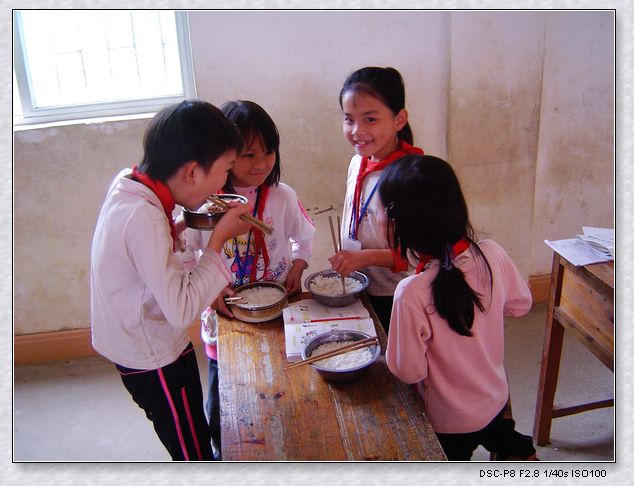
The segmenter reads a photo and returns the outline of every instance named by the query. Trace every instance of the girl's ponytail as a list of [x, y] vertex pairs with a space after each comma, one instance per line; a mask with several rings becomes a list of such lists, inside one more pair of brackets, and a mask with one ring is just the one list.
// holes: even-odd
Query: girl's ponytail
[[[451, 328], [459, 334], [465, 336], [472, 336], [471, 328], [474, 317], [474, 304], [483, 313], [484, 307], [478, 295], [466, 282], [462, 271], [455, 266], [452, 261], [451, 248], [447, 247], [444, 251], [438, 273], [432, 285], [432, 291], [436, 310], [448, 323]], [[470, 240], [472, 251], [480, 251], [476, 243]]]

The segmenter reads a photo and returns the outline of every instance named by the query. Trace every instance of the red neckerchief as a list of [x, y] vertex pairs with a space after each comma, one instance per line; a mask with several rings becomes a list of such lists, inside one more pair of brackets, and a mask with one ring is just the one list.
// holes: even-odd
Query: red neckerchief
[[[454, 244], [451, 248], [451, 257], [454, 258], [468, 249], [470, 245], [469, 241], [464, 238]], [[435, 259], [431, 255], [424, 254], [420, 256], [418, 265], [417, 265], [415, 273], [418, 274], [424, 270], [425, 266], [430, 260]]]
[[[254, 235], [254, 251], [255, 255], [251, 272], [250, 282], [256, 282], [257, 264], [260, 252], [262, 253], [264, 261], [263, 279], [265, 277], [269, 264], [269, 257], [264, 238], [264, 233], [259, 229], [253, 227]], [[261, 220], [263, 219], [263, 213], [267, 199], [269, 194], [270, 186], [263, 183], [259, 188], [260, 193], [258, 198], [256, 211], [258, 212], [254, 216]]]
[[176, 240], [176, 233], [172, 213], [175, 207], [175, 203], [174, 198], [168, 186], [160, 181], [153, 179], [146, 174], [138, 171], [136, 164], [132, 168], [132, 175], [135, 180], [149, 188], [158, 198], [166, 214], [170, 227], [170, 231], [173, 241], [173, 250], [175, 250]]
[[[377, 162], [371, 161], [369, 157], [363, 157], [361, 161], [354, 192], [353, 201], [353, 209], [356, 213], [355, 217], [351, 218], [351, 225], [355, 220], [359, 226], [359, 217], [361, 210], [361, 206], [360, 202], [362, 185], [365, 177], [372, 172], [383, 170], [386, 166], [404, 156], [411, 154], [423, 155], [424, 151], [417, 147], [411, 145], [405, 141], [400, 140], [396, 150], [383, 159]], [[358, 235], [358, 230], [354, 233]]]
[[[269, 257], [266, 245], [264, 239], [264, 235], [262, 231], [254, 227], [252, 227], [249, 232], [248, 241], [250, 240], [251, 234], [254, 234], [254, 257], [250, 277], [250, 283], [256, 282], [257, 266], [257, 262], [259, 258], [259, 254], [262, 253], [264, 261], [263, 279], [266, 274], [269, 264]], [[256, 206], [254, 209], [253, 215], [262, 221], [265, 205], [270, 191], [270, 185], [263, 184], [257, 188], [259, 192], [256, 198]], [[245, 255], [245, 259], [247, 259], [249, 255]], [[222, 190], [218, 193], [225, 193]]]

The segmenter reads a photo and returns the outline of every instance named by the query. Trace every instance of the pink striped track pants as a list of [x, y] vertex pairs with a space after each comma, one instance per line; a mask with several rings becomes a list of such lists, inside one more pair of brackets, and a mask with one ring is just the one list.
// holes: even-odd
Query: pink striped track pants
[[124, 385], [134, 400], [145, 412], [147, 417], [153, 424], [156, 433], [174, 461], [190, 461], [213, 460], [208, 423], [204, 414], [202, 388], [194, 348], [190, 342], [176, 361], [159, 369], [147, 370], [136, 370], [116, 365]]

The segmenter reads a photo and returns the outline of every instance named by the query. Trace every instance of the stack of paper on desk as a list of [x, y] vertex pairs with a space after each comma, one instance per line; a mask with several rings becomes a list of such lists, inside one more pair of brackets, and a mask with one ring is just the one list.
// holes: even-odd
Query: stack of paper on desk
[[545, 240], [545, 243], [571, 263], [576, 266], [582, 266], [590, 264], [609, 261], [614, 259], [614, 229], [602, 228], [583, 227], [584, 235], [578, 235], [574, 238], [554, 241]]
[[613, 259], [615, 244], [614, 229], [583, 227], [583, 235], [577, 235], [576, 238], [585, 244], [590, 246], [595, 250], [599, 252], [606, 257]]
[[352, 304], [342, 307], [327, 307], [312, 299], [304, 299], [288, 305], [283, 311], [286, 352], [288, 361], [295, 361], [301, 359], [301, 353], [306, 343], [316, 335], [333, 330], [351, 330], [360, 331], [372, 336], [376, 335], [374, 322], [368, 311], [359, 299]]

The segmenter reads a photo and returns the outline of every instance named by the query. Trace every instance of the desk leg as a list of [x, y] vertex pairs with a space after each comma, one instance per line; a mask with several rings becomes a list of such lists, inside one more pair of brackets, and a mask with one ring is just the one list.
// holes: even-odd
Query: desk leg
[[554, 318], [554, 308], [559, 305], [564, 268], [559, 259], [559, 255], [555, 253], [553, 259], [550, 294], [542, 355], [542, 360], [534, 424], [534, 439], [538, 445], [542, 446], [548, 444], [553, 416], [553, 407], [559, 371], [563, 341], [564, 327]]

